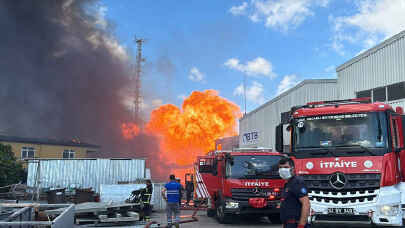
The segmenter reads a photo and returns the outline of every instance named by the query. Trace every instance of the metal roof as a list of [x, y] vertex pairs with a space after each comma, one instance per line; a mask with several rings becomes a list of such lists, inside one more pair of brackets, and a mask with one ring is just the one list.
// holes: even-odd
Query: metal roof
[[348, 61], [344, 63], [336, 68], [336, 72], [338, 72], [361, 60], [361, 59], [366, 58], [372, 54], [389, 45], [404, 37], [405, 37], [405, 30], [401, 32], [388, 39], [372, 48], [360, 54]]
[[100, 146], [98, 145], [90, 144], [82, 142], [77, 142], [66, 140], [49, 139], [45, 138], [29, 138], [14, 136], [10, 136], [0, 135], [0, 142], [11, 142], [24, 143], [37, 144], [56, 145], [65, 146], [86, 147], [99, 148]]
[[302, 81], [295, 86], [282, 93], [274, 98], [263, 104], [257, 108], [243, 116], [240, 120], [242, 120], [247, 117], [255, 113], [265, 107], [277, 101], [293, 92], [293, 91], [298, 89], [308, 84], [314, 84], [333, 83], [337, 83], [337, 79], [307, 79]]

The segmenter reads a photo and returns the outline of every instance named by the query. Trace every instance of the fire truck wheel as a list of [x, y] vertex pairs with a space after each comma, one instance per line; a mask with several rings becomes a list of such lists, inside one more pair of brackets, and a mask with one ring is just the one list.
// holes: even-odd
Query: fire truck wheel
[[281, 224], [281, 222], [280, 215], [278, 214], [270, 214], [272, 215], [268, 215], [268, 219], [270, 220], [272, 224]]
[[216, 211], [213, 209], [207, 209], [207, 216], [210, 217], [214, 217], [216, 215]]
[[225, 214], [224, 212], [224, 208], [223, 204], [221, 204], [217, 206], [216, 210], [216, 214], [217, 220], [220, 222], [218, 223], [225, 224], [230, 223], [230, 216]]

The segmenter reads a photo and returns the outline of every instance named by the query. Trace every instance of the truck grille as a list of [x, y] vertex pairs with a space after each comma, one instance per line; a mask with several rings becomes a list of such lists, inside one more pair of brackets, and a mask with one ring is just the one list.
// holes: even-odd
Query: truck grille
[[[248, 201], [249, 198], [255, 198], [262, 197], [260, 198], [267, 197], [272, 191], [272, 189], [251, 188], [247, 189], [243, 188], [234, 188], [231, 190], [232, 194], [232, 199], [242, 201]], [[278, 194], [276, 197], [280, 196], [279, 195], [279, 192]]]
[[375, 202], [379, 191], [380, 182], [381, 174], [348, 174], [344, 175], [346, 183], [342, 189], [337, 189], [332, 186], [330, 179], [333, 174], [327, 175], [304, 175], [303, 177], [307, 186], [310, 190], [309, 195], [312, 202], [326, 203], [334, 205], [340, 205], [359, 204], [366, 203]]
[[315, 215], [315, 221], [325, 221], [330, 222], [334, 221], [341, 222], [365, 222], [370, 223], [370, 218], [366, 215], [344, 216], [339, 216], [321, 215]]

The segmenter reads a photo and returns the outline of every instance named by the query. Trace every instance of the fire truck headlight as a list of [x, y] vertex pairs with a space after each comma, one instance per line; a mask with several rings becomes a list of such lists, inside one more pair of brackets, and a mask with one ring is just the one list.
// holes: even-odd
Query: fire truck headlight
[[225, 208], [233, 209], [238, 208], [239, 208], [239, 204], [238, 202], [230, 201], [226, 201], [225, 204]]
[[382, 205], [384, 206], [380, 206], [380, 212], [382, 215], [389, 216], [396, 216], [400, 214], [400, 209], [399, 205]]

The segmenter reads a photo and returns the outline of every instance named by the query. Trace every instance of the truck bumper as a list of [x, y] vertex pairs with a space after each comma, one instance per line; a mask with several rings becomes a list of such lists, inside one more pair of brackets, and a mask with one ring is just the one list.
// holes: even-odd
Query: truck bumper
[[[401, 209], [401, 193], [397, 186], [381, 187], [375, 201], [373, 202], [361, 203], [359, 202], [347, 204], [337, 203], [337, 204], [321, 202], [311, 201], [311, 223], [318, 224], [374, 224], [378, 226], [402, 226], [402, 221], [403, 213]], [[338, 215], [330, 214], [328, 210], [332, 208], [339, 208], [341, 209], [352, 208], [354, 213], [349, 215]]]
[[228, 214], [247, 215], [263, 215], [276, 214], [280, 213], [280, 209], [276, 207], [278, 206], [279, 201], [274, 201], [270, 202], [269, 201], [267, 206], [263, 208], [254, 208], [250, 206], [248, 202], [240, 201], [239, 204], [239, 208], [231, 208], [233, 209], [226, 208], [224, 209], [224, 213]]

